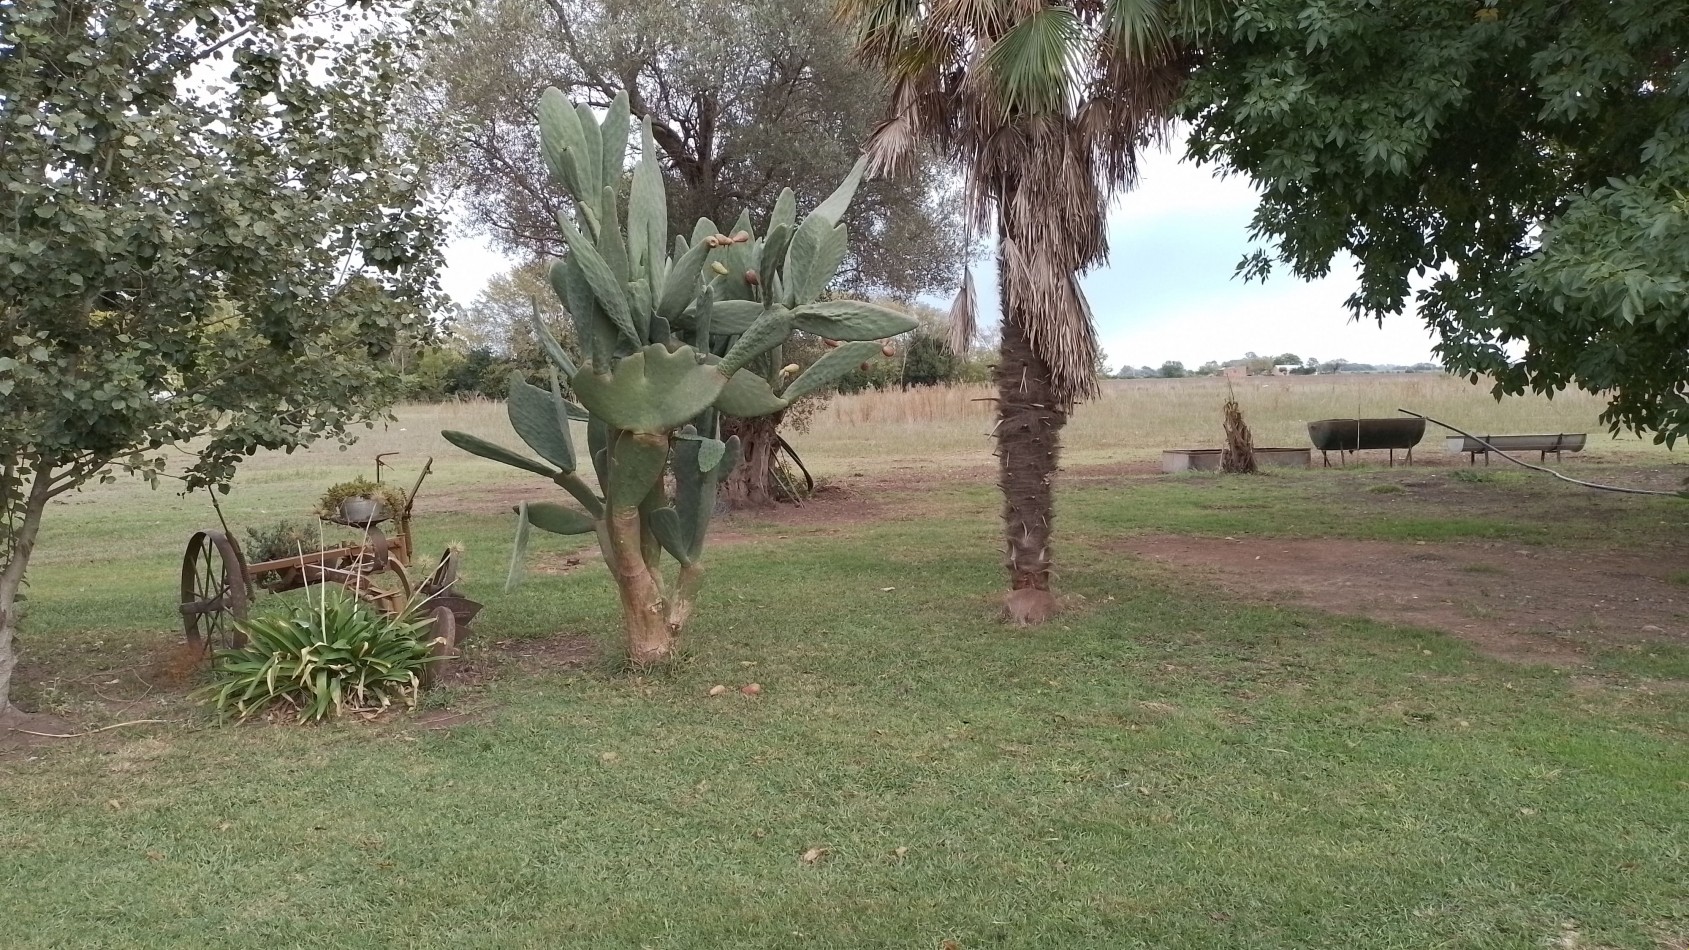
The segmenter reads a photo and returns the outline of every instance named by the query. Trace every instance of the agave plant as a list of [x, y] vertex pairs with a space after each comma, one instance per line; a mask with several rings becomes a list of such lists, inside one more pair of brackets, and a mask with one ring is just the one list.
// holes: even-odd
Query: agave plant
[[[694, 609], [703, 573], [702, 556], [719, 483], [738, 461], [737, 439], [720, 440], [721, 415], [749, 418], [781, 411], [805, 395], [833, 386], [853, 369], [880, 354], [883, 340], [916, 328], [909, 316], [864, 302], [821, 299], [846, 256], [849, 236], [841, 222], [866, 166], [860, 161], [837, 191], [800, 220], [792, 191], [783, 191], [759, 237], [747, 213], [726, 233], [708, 219], [672, 239], [651, 121], [643, 121], [640, 160], [628, 176], [624, 164], [632, 123], [626, 93], [618, 95], [601, 120], [585, 105], [571, 106], [557, 89], [547, 89], [538, 108], [543, 152], [554, 182], [572, 199], [574, 213], [557, 219], [569, 253], [550, 269], [552, 286], [570, 315], [585, 361], [578, 367], [538, 319], [534, 329], [554, 368], [549, 392], [513, 375], [507, 405], [512, 426], [537, 459], [466, 433], [446, 431], [444, 437], [465, 451], [546, 477], [573, 496], [579, 507], [532, 501], [518, 507], [516, 559], [520, 559], [530, 527], [567, 535], [596, 533], [620, 592], [629, 659], [644, 666], [670, 657]], [[832, 348], [802, 372], [782, 361], [782, 347], [799, 330], [823, 338]], [[579, 452], [569, 420], [586, 422], [586, 451]], [[664, 553], [679, 565], [672, 581], [664, 576]], [[582, 477], [582, 465], [590, 466], [596, 486]]]
[[399, 616], [382, 615], [343, 591], [326, 587], [319, 601], [295, 606], [283, 613], [244, 620], [237, 624], [247, 641], [240, 647], [218, 652], [213, 665], [213, 683], [204, 693], [222, 716], [245, 720], [279, 703], [293, 705], [302, 723], [319, 721], [344, 711], [385, 709], [395, 701], [414, 707], [432, 653], [431, 622], [414, 604]]

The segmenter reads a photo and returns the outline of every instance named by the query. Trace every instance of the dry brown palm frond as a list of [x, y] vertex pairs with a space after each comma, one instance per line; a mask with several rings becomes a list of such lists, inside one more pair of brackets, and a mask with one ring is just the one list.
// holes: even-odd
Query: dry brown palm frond
[[1222, 407], [1223, 425], [1226, 440], [1221, 456], [1221, 468], [1223, 472], [1235, 474], [1255, 474], [1258, 470], [1255, 458], [1251, 432], [1245, 423], [1234, 393], [1230, 393]]
[[981, 229], [995, 225], [1004, 259], [1003, 289], [1034, 353], [1049, 367], [1056, 396], [1068, 403], [1094, 394], [1097, 342], [1077, 276], [1107, 258], [1106, 215], [1113, 192], [1136, 183], [1139, 153], [1169, 135], [1171, 107], [1195, 59], [1178, 42], [1194, 24], [1219, 16], [1210, 0], [841, 0], [841, 14], [857, 31], [859, 51], [885, 69], [894, 86], [892, 114], [869, 145], [876, 172], [890, 172], [924, 140], [961, 163], [969, 225]]
[[965, 357], [969, 352], [977, 332], [977, 298], [971, 268], [964, 267], [961, 285], [953, 302], [949, 317], [948, 346], [955, 355]]

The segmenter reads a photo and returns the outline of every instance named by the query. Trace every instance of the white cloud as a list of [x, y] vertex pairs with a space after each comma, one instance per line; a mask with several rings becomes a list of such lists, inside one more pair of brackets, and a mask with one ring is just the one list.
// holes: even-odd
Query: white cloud
[[1123, 364], [1159, 366], [1164, 361], [1177, 360], [1192, 368], [1206, 361], [1235, 358], [1252, 351], [1266, 357], [1286, 352], [1327, 360], [1340, 358], [1355, 362], [1409, 364], [1429, 360], [1433, 337], [1411, 313], [1379, 325], [1349, 321], [1343, 302], [1353, 288], [1353, 275], [1343, 272], [1312, 283], [1279, 278], [1263, 284], [1238, 285], [1234, 292], [1194, 297], [1184, 306], [1130, 319], [1099, 306], [1096, 313], [1102, 345], [1112, 368]]

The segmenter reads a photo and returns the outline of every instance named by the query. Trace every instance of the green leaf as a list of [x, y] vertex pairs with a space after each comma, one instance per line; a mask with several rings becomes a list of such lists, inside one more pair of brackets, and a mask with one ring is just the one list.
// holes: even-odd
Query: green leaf
[[[630, 190], [629, 211], [629, 238], [633, 269], [637, 273], [642, 262], [648, 271], [653, 288], [662, 285], [666, 291], [664, 270], [665, 260], [664, 251], [668, 230], [665, 188], [659, 164], [651, 119], [647, 117], [642, 123], [641, 138], [641, 158], [634, 172]], [[675, 315], [658, 311], [664, 317]]]
[[1040, 5], [1016, 19], [1013, 24], [995, 43], [988, 47], [978, 67], [982, 78], [995, 86], [995, 98], [1004, 114], [1020, 114], [1037, 117], [1065, 115], [1075, 96], [1074, 85], [1080, 74], [1071, 67], [1086, 39], [1074, 11], [1064, 5]]
[[536, 528], [560, 535], [574, 535], [592, 533], [596, 531], [597, 523], [593, 517], [583, 512], [553, 503], [528, 503], [523, 505], [524, 517]]
[[772, 294], [775, 281], [783, 265], [794, 231], [790, 225], [781, 224], [773, 227], [763, 240], [759, 256], [757, 268], [763, 289], [764, 300], [776, 299]]
[[784, 188], [779, 195], [769, 219], [768, 226], [768, 233], [772, 234], [775, 230], [783, 226], [790, 231], [796, 228], [796, 201], [794, 192], [789, 188]]
[[714, 407], [727, 415], [739, 418], [752, 418], [777, 412], [788, 406], [787, 401], [774, 394], [765, 378], [749, 370], [741, 369], [734, 374], [714, 403]]
[[700, 472], [705, 473], [713, 471], [721, 462], [725, 456], [726, 446], [724, 442], [713, 438], [701, 438], [699, 448], [697, 462]]
[[684, 529], [680, 516], [675, 508], [666, 506], [649, 510], [645, 514], [646, 523], [663, 548], [667, 552], [683, 565], [690, 567], [693, 563], [689, 535]]
[[848, 251], [848, 232], [843, 225], [834, 226], [824, 217], [812, 214], [798, 229], [791, 242], [782, 273], [785, 284], [785, 296], [788, 303], [794, 305], [812, 302], [825, 290], [836, 274]]
[[530, 532], [529, 528], [531, 523], [528, 517], [528, 504], [524, 502], [518, 506], [518, 518], [516, 532], [504, 590], [508, 593], [520, 583]]
[[606, 187], [612, 188], [621, 180], [626, 164], [631, 118], [628, 93], [623, 89], [617, 93], [606, 113], [601, 127], [602, 159], [600, 183]]
[[532, 450], [567, 474], [574, 471], [576, 463], [564, 401], [553, 393], [528, 384], [519, 373], [513, 372], [510, 378], [507, 405], [507, 414], [513, 429]]
[[[720, 336], [736, 336], [745, 333], [765, 311], [763, 305], [755, 301], [743, 300], [723, 300], [712, 303], [710, 333]], [[784, 313], [784, 308], [778, 308]]]
[[[560, 214], [558, 221], [575, 263], [591, 290], [594, 301], [626, 341], [633, 346], [639, 346], [643, 341], [629, 311], [624, 285], [600, 252], [565, 216]], [[614, 232], [614, 225], [609, 225], [604, 230]]]
[[915, 329], [920, 325], [916, 319], [906, 314], [878, 305], [858, 301], [840, 300], [799, 305], [793, 312], [794, 324], [797, 329], [825, 338], [844, 341], [884, 340]]
[[835, 384], [863, 362], [880, 354], [880, 345], [874, 342], [859, 341], [844, 344], [830, 350], [803, 372], [782, 394], [783, 399], [789, 404], [804, 396], [821, 389]]
[[554, 87], [548, 87], [542, 95], [538, 111], [543, 156], [553, 175], [565, 190], [575, 196], [592, 193], [581, 179], [578, 165], [579, 157], [585, 153], [585, 141], [577, 114], [562, 92]]
[[548, 358], [566, 377], [571, 377], [578, 371], [576, 366], [546, 325], [539, 308], [537, 300], [535, 299], [530, 320], [535, 334]]
[[580, 202], [597, 203], [607, 182], [602, 178], [602, 138], [598, 122], [591, 108], [585, 103], [578, 103], [575, 107], [581, 130], [583, 142], [582, 154], [579, 160], [582, 191], [575, 196]]
[[700, 278], [704, 264], [710, 249], [703, 242], [692, 246], [676, 259], [672, 268], [663, 280], [662, 291], [656, 309], [658, 315], [673, 321], [695, 300], [700, 291]]
[[622, 431], [615, 434], [609, 450], [610, 467], [607, 500], [611, 509], [638, 507], [661, 478], [669, 456], [669, 440], [667, 435], [630, 431]]
[[445, 430], [440, 434], [451, 444], [472, 454], [551, 478], [558, 474], [557, 470], [493, 443], [461, 431]]
[[781, 344], [792, 332], [792, 321], [787, 312], [780, 310], [768, 310], [763, 313], [738, 339], [723, 358], [718, 368], [722, 374], [733, 374], [751, 360]]
[[822, 217], [835, 226], [842, 221], [866, 171], [868, 160], [864, 154], [856, 162], [844, 181], [836, 190], [811, 213], [811, 217]]
[[555, 292], [568, 311], [591, 364], [601, 369], [609, 366], [618, 333], [616, 326], [604, 315], [581, 268], [579, 259], [572, 256], [568, 259], [555, 262], [550, 269], [550, 280]]
[[661, 345], [653, 344], [617, 362], [611, 375], [581, 373], [571, 382], [576, 396], [593, 415], [613, 428], [652, 434], [666, 434], [693, 418], [714, 402], [728, 381], [723, 374], [699, 362], [697, 351], [686, 345], [671, 352]]

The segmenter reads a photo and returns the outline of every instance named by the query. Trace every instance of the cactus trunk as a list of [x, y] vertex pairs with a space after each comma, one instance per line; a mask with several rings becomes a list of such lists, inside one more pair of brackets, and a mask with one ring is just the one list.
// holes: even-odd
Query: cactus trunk
[[662, 663], [673, 656], [679, 630], [671, 628], [666, 615], [666, 605], [660, 583], [643, 553], [643, 531], [639, 509], [628, 507], [612, 510], [607, 518], [606, 533], [609, 541], [610, 565], [620, 595], [629, 660], [636, 666], [648, 666]]

